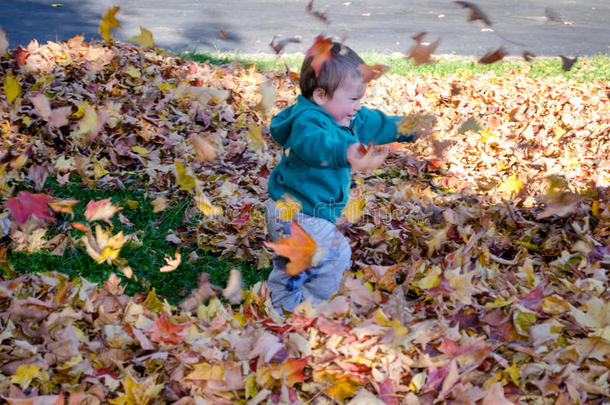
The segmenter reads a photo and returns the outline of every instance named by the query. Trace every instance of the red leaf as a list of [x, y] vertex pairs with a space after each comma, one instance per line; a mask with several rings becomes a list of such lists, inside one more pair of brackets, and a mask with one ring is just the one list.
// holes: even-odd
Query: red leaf
[[180, 335], [180, 332], [191, 325], [191, 323], [178, 324], [178, 325], [170, 323], [164, 314], [162, 314], [159, 319], [156, 320], [154, 325], [151, 329], [146, 331], [146, 332], [150, 333], [150, 337], [153, 341], [170, 345], [180, 344], [184, 340], [184, 336]]
[[45, 194], [33, 194], [22, 191], [15, 197], [9, 198], [6, 205], [11, 211], [15, 217], [18, 224], [22, 226], [31, 215], [34, 215], [41, 219], [53, 221], [54, 220], [47, 206], [52, 197]]
[[12, 54], [13, 58], [16, 60], [17, 64], [21, 66], [25, 65], [27, 56], [28, 56], [29, 52], [20, 45], [19, 46]]
[[320, 71], [323, 64], [331, 58], [332, 53], [331, 53], [333, 45], [331, 38], [325, 38], [321, 35], [318, 35], [315, 40], [314, 44], [309, 48], [306, 54], [305, 58], [312, 56], [313, 58], [311, 62], [311, 65], [314, 70], [316, 77], [319, 76]]

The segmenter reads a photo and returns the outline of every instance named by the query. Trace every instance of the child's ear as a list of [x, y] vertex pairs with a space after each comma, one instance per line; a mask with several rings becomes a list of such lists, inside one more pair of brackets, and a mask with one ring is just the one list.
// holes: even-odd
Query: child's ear
[[315, 88], [313, 92], [312, 97], [313, 101], [318, 105], [322, 105], [326, 103], [327, 99], [327, 96], [325, 91], [321, 88]]

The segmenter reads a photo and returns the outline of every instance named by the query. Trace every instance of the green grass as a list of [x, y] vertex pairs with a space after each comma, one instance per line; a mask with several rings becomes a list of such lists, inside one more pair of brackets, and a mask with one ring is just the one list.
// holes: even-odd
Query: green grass
[[[513, 70], [522, 71], [527, 68], [528, 64], [520, 58], [507, 58], [502, 61], [487, 65], [477, 63], [476, 59], [463, 57], [439, 57], [433, 62], [417, 66], [411, 61], [399, 56], [375, 54], [361, 54], [367, 64], [383, 64], [391, 67], [388, 72], [405, 76], [423, 75], [444, 76], [456, 74], [465, 77], [470, 77], [490, 71], [498, 75], [506, 74]], [[610, 80], [610, 55], [601, 54], [588, 58], [580, 58], [569, 72], [562, 71], [562, 64], [559, 57], [553, 58], [544, 57], [536, 58], [529, 64], [529, 76], [533, 78], [544, 77], [564, 77], [579, 81]], [[282, 55], [280, 58], [267, 54], [214, 53], [184, 53], [182, 57], [199, 62], [208, 62], [219, 65], [236, 61], [242, 65], [249, 66], [253, 64], [262, 71], [285, 70], [286, 64], [294, 71], [298, 71], [303, 59], [303, 55], [295, 54]]]
[[[178, 303], [196, 287], [201, 272], [210, 273], [210, 281], [217, 286], [225, 287], [230, 269], [235, 268], [242, 270], [244, 284], [248, 286], [265, 279], [271, 269], [258, 269], [253, 265], [229, 256], [222, 257], [193, 245], [186, 244], [179, 249], [165, 240], [168, 233], [178, 229], [186, 233], [197, 228], [196, 224], [201, 217], [196, 215], [185, 222], [185, 214], [188, 208], [192, 206], [192, 197], [185, 195], [180, 197], [167, 209], [157, 213], [153, 213], [152, 198], [145, 191], [135, 190], [108, 190], [104, 189], [92, 190], [79, 182], [71, 182], [67, 187], [62, 187], [53, 179], [48, 179], [45, 187], [56, 198], [73, 198], [81, 201], [72, 208], [76, 216], [72, 219], [65, 213], [63, 220], [51, 226], [46, 239], [51, 238], [64, 230], [68, 222], [78, 221], [85, 222], [84, 213], [86, 205], [90, 200], [98, 200], [111, 197], [113, 205], [123, 207], [120, 212], [132, 222], [134, 226], [128, 226], [119, 222], [117, 214], [111, 219], [112, 227], [100, 222], [104, 228], [110, 229], [113, 235], [122, 230], [125, 235], [137, 232], [139, 243], [127, 242], [121, 249], [119, 257], [124, 258], [132, 269], [135, 277], [131, 279], [124, 277], [117, 267], [106, 263], [98, 264], [88, 255], [82, 243], [76, 243], [76, 247], [66, 249], [61, 256], [53, 256], [47, 250], [31, 253], [8, 251], [7, 258], [16, 273], [59, 271], [72, 277], [81, 276], [93, 282], [103, 283], [113, 272], [123, 279], [127, 294], [133, 295], [138, 292], [146, 292], [154, 288], [157, 294], [174, 304]], [[166, 264], [164, 257], [169, 256], [174, 257], [176, 250], [182, 254], [182, 262], [174, 272], [161, 273], [159, 269]], [[74, 241], [79, 239], [86, 233], [71, 228], [70, 235]], [[188, 258], [193, 251], [200, 257], [188, 264]], [[16, 274], [8, 274], [9, 270], [5, 268], [3, 276], [7, 278]]]

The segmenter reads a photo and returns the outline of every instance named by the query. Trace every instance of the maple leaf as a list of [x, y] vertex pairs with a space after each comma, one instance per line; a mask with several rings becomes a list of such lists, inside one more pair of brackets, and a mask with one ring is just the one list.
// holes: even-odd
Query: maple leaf
[[33, 215], [45, 221], [55, 221], [47, 207], [48, 203], [51, 201], [51, 197], [45, 194], [32, 194], [21, 190], [16, 197], [12, 197], [7, 200], [6, 205], [11, 211], [20, 227]]
[[586, 304], [585, 311], [576, 308], [571, 311], [571, 313], [575, 320], [581, 325], [591, 330], [590, 336], [598, 336], [602, 338], [607, 342], [610, 343], [610, 301], [605, 301], [598, 297], [592, 297]]
[[177, 269], [181, 262], [181, 254], [178, 252], [176, 252], [175, 256], [176, 257], [172, 258], [171, 257], [166, 255], [164, 259], [167, 264], [165, 266], [161, 267], [159, 271], [162, 272], [169, 272], [173, 271]]
[[250, 125], [248, 130], [246, 133], [246, 137], [249, 147], [257, 153], [262, 154], [266, 150], [267, 146], [262, 134], [263, 126], [256, 126]]
[[278, 56], [289, 43], [301, 43], [300, 39], [296, 37], [284, 39], [276, 43], [275, 41], [277, 37], [275, 35], [269, 45], [274, 51]]
[[124, 393], [113, 399], [107, 399], [108, 402], [113, 405], [145, 405], [154, 399], [158, 397], [165, 384], [155, 384], [156, 375], [152, 375], [139, 382], [127, 371], [125, 376], [121, 382]]
[[111, 225], [110, 218], [116, 213], [122, 209], [122, 207], [117, 207], [112, 204], [111, 197], [97, 201], [90, 200], [87, 205], [84, 213], [86, 220], [90, 222], [98, 220], [102, 220]]
[[141, 26], [140, 27], [140, 35], [134, 36], [128, 39], [128, 41], [137, 42], [141, 48], [145, 49], [154, 47], [154, 42], [152, 33], [147, 29]]
[[80, 200], [70, 199], [61, 199], [63, 200], [54, 199], [48, 203], [49, 207], [56, 212], [61, 212], [65, 213], [70, 214], [72, 218], [74, 218], [74, 214], [72, 210], [73, 206], [80, 202]]
[[95, 238], [91, 232], [90, 232], [81, 238], [88, 254], [99, 264], [104, 262], [110, 264], [117, 259], [121, 248], [127, 240], [124, 237], [122, 231], [113, 236], [108, 232], [102, 229], [100, 225], [96, 224], [96, 229]]
[[311, 65], [314, 70], [316, 77], [318, 77], [323, 64], [331, 58], [333, 44], [331, 38], [325, 38], [321, 35], [318, 35], [315, 40], [313, 45], [307, 50], [305, 57], [306, 59], [312, 56]]
[[180, 186], [180, 190], [191, 191], [196, 185], [196, 179], [193, 174], [191, 169], [186, 167], [180, 163], [181, 162], [177, 159], [174, 160], [175, 165], [175, 169], [176, 183]]
[[[18, 367], [15, 374], [10, 378], [11, 383], [20, 385], [22, 389], [28, 388], [33, 380], [40, 377], [44, 378], [43, 373], [46, 374], [46, 372], [42, 371], [40, 368], [33, 364], [25, 365], [25, 364]], [[48, 379], [48, 373], [45, 378]]]
[[432, 53], [434, 52], [440, 43], [440, 39], [437, 39], [436, 41], [428, 45], [424, 45], [422, 42], [418, 41], [416, 43], [411, 49], [405, 58], [408, 59], [412, 59], [416, 66], [430, 62]]
[[310, 0], [310, 1], [306, 7], [306, 12], [310, 14], [322, 22], [326, 24], [330, 24], [330, 22], [327, 17], [326, 13], [321, 12], [316, 10], [313, 10], [313, 0]]
[[106, 11], [99, 26], [99, 32], [107, 43], [112, 43], [112, 38], [110, 34], [110, 31], [115, 28], [120, 28], [121, 26], [115, 16], [118, 11], [119, 11], [120, 7], [118, 6], [114, 6]]
[[44, 93], [40, 92], [36, 94], [29, 97], [30, 102], [33, 104], [36, 112], [40, 117], [48, 122], [52, 112], [51, 107], [48, 97]]
[[346, 376], [340, 378], [333, 382], [333, 384], [325, 388], [325, 392], [334, 399], [340, 403], [344, 403], [346, 399], [355, 395], [359, 388], [359, 384], [354, 380]]
[[388, 66], [380, 64], [370, 65], [364, 64], [360, 64], [357, 69], [361, 76], [364, 83], [369, 83], [369, 82], [377, 79], [387, 72], [389, 68]]
[[491, 26], [492, 24], [489, 18], [482, 11], [477, 5], [471, 2], [465, 1], [453, 1], [457, 4], [463, 8], [468, 9], [469, 11], [468, 21], [474, 21], [479, 20], [483, 21], [486, 25]]
[[282, 365], [278, 366], [271, 374], [275, 379], [285, 379], [286, 384], [290, 387], [292, 387], [296, 384], [305, 382], [310, 376], [305, 375], [303, 371], [310, 361], [309, 356], [301, 359], [287, 358]]
[[278, 239], [276, 242], [265, 242], [264, 245], [269, 248], [274, 250], [277, 255], [285, 257], [289, 259], [286, 269], [286, 273], [291, 276], [295, 276], [306, 270], [312, 266], [312, 259], [316, 251], [316, 241], [308, 235], [295, 219], [290, 226], [290, 236]]
[[189, 322], [181, 324], [174, 324], [169, 321], [163, 312], [155, 322], [152, 328], [144, 332], [150, 333], [150, 337], [154, 342], [163, 343], [169, 345], [175, 345], [180, 343], [184, 340], [184, 336], [180, 334], [180, 333], [192, 324]]
[[207, 197], [199, 187], [196, 187], [196, 193], [195, 200], [197, 207], [204, 215], [209, 216], [216, 216], [221, 215], [223, 211], [222, 207], [217, 206], [212, 204]]
[[355, 198], [350, 198], [347, 203], [343, 210], [342, 214], [350, 223], [354, 224], [358, 222], [363, 215], [366, 201], [363, 197], [357, 197]]
[[478, 63], [485, 64], [489, 64], [494, 63], [503, 59], [507, 54], [507, 53], [503, 47], [501, 47], [493, 51], [491, 51], [487, 53], [478, 60]]
[[300, 201], [294, 198], [288, 194], [285, 194], [281, 199], [275, 202], [275, 207], [278, 212], [276, 218], [285, 221], [291, 221], [297, 213], [301, 211], [301, 205]]

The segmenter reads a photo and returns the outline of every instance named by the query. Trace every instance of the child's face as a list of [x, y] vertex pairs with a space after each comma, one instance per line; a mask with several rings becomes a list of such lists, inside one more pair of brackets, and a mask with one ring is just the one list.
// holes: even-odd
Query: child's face
[[341, 125], [348, 126], [355, 115], [361, 108], [360, 102], [366, 91], [366, 84], [362, 82], [361, 77], [354, 75], [349, 75], [342, 80], [339, 86], [334, 93], [332, 97], [324, 97], [317, 102], [319, 106], [332, 115], [336, 122]]

